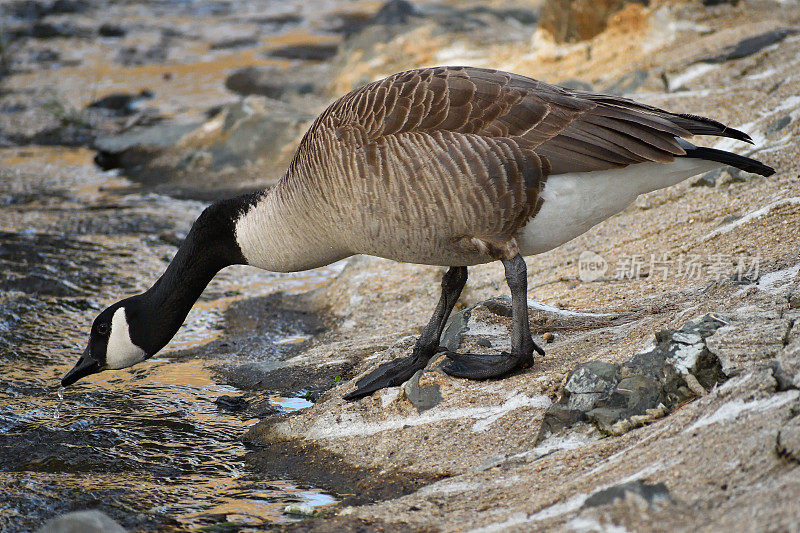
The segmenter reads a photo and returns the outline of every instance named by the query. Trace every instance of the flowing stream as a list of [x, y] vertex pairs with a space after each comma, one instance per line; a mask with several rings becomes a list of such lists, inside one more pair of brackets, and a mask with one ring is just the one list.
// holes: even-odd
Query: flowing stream
[[[117, 299], [145, 289], [166, 266], [178, 240], [199, 213], [204, 204], [138, 192], [112, 172], [99, 172], [91, 162], [92, 152], [81, 149], [28, 147], [0, 149], [0, 448], [0, 531], [32, 530], [51, 517], [73, 510], [98, 508], [135, 530], [212, 530], [216, 527], [254, 526], [291, 519], [282, 514], [287, 504], [326, 505], [335, 498], [311, 487], [299, 487], [290, 480], [266, 479], [248, 469], [243, 459], [246, 449], [239, 439], [255, 420], [251, 412], [230, 412], [214, 403], [222, 396], [256, 398], [256, 394], [224, 385], [210, 367], [221, 362], [181, 356], [177, 353], [223, 336], [224, 310], [234, 302], [279, 291], [299, 292], [323, 285], [340, 271], [336, 266], [300, 274], [276, 275], [241, 266], [225, 270], [213, 281], [175, 339], [156, 358], [131, 369], [100, 373], [60, 392], [58, 379], [70, 369], [84, 348], [90, 323], [99, 310]], [[298, 390], [297, 397], [271, 397], [267, 403], [286, 412], [310, 405]], [[261, 360], [270, 358], [270, 347], [305, 341], [300, 331], [281, 338], [265, 339]]]

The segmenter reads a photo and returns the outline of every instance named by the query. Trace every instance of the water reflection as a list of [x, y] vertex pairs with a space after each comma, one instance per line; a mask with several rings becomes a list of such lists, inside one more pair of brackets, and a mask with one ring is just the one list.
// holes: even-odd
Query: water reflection
[[[160, 356], [134, 368], [91, 375], [63, 391], [58, 388], [59, 378], [70, 369], [82, 351], [91, 321], [98, 311], [121, 296], [143, 290], [165, 266], [172, 247], [151, 238], [153, 224], [184, 232], [203, 206], [197, 202], [179, 201], [156, 195], [119, 197], [112, 192], [125, 182], [111, 173], [97, 172], [81, 151], [27, 148], [28, 158], [16, 154], [17, 180], [0, 179], [0, 397], [0, 531], [33, 530], [48, 518], [73, 510], [98, 507], [131, 529], [194, 529], [226, 521], [257, 527], [272, 521], [290, 520], [282, 513], [287, 504], [323, 505], [333, 502], [331, 495], [284, 480], [266, 480], [247, 469], [241, 437], [252, 420], [252, 413], [221, 410], [215, 402], [220, 396], [254, 397], [250, 393], [216, 382], [207, 360], [174, 358], [174, 351], [200, 346], [221, 335], [225, 308], [244, 298], [266, 295], [279, 290], [298, 292], [325, 284], [342, 266], [286, 276], [266, 273], [247, 267], [228, 269], [214, 280], [178, 335]], [[97, 201], [117, 205], [113, 218], [119, 226], [98, 228], [86, 206]], [[31, 187], [39, 188], [50, 201], [21, 208], [2, 200]], [[269, 402], [283, 411], [311, 406], [307, 399], [274, 397]], [[125, 225], [127, 219], [148, 220], [139, 233]], [[277, 339], [264, 339], [265, 346], [272, 346]]]

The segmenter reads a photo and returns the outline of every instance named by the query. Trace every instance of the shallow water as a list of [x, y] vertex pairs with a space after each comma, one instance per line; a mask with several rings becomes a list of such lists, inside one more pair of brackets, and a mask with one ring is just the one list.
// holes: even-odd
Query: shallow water
[[[213, 281], [178, 335], [158, 357], [131, 369], [93, 375], [66, 389], [59, 400], [59, 380], [82, 352], [93, 317], [107, 304], [147, 287], [165, 267], [175, 248], [158, 235], [185, 232], [204, 205], [150, 194], [125, 193], [129, 184], [112, 173], [98, 172], [91, 163], [91, 153], [80, 149], [30, 148], [0, 150], [0, 431], [0, 531], [34, 530], [45, 520], [72, 509], [99, 508], [133, 529], [197, 529], [205, 525], [230, 522], [254, 526], [290, 519], [281, 513], [287, 504], [325, 505], [334, 501], [333, 497], [313, 488], [296, 486], [291, 480], [263, 479], [246, 467], [241, 437], [252, 422], [252, 411], [231, 412], [214, 403], [221, 396], [256, 398], [255, 394], [222, 384], [210, 367], [219, 361], [178, 357], [174, 351], [190, 349], [221, 336], [225, 309], [234, 302], [279, 291], [299, 292], [324, 284], [338, 272], [338, 266], [284, 277], [245, 267], [229, 268]], [[268, 360], [280, 348], [306, 340], [302, 332], [264, 339], [264, 349], [254, 356]], [[299, 390], [296, 397], [271, 397], [268, 404], [288, 412], [311, 405]], [[246, 362], [255, 355], [226, 354], [226, 361]]]

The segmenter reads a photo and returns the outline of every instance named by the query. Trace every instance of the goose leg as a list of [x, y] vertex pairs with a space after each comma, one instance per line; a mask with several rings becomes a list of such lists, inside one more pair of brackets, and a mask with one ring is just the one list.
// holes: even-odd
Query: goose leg
[[478, 354], [462, 354], [448, 351], [447, 355], [450, 361], [442, 367], [446, 373], [452, 376], [479, 380], [500, 377], [518, 368], [531, 366], [534, 362], [533, 351], [544, 356], [544, 351], [533, 341], [530, 331], [527, 307], [527, 278], [526, 265], [522, 256], [518, 254], [512, 259], [503, 261], [506, 277], [512, 295], [512, 326], [511, 353], [504, 352], [500, 355]]
[[451, 267], [444, 275], [442, 279], [442, 292], [434, 313], [416, 343], [411, 356], [399, 358], [381, 365], [375, 370], [362, 378], [356, 383], [358, 389], [344, 396], [344, 400], [355, 400], [369, 395], [382, 388], [400, 385], [409, 379], [419, 370], [425, 367], [433, 355], [439, 351], [439, 342], [444, 326], [456, 303], [467, 280], [467, 267]]

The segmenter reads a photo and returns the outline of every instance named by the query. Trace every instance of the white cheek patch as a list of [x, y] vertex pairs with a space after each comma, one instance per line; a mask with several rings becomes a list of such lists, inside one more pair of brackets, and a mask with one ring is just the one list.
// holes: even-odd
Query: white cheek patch
[[125, 311], [124, 307], [119, 307], [114, 314], [112, 320], [110, 337], [107, 346], [106, 363], [107, 369], [120, 369], [129, 367], [146, 359], [146, 352], [132, 342], [130, 335]]

